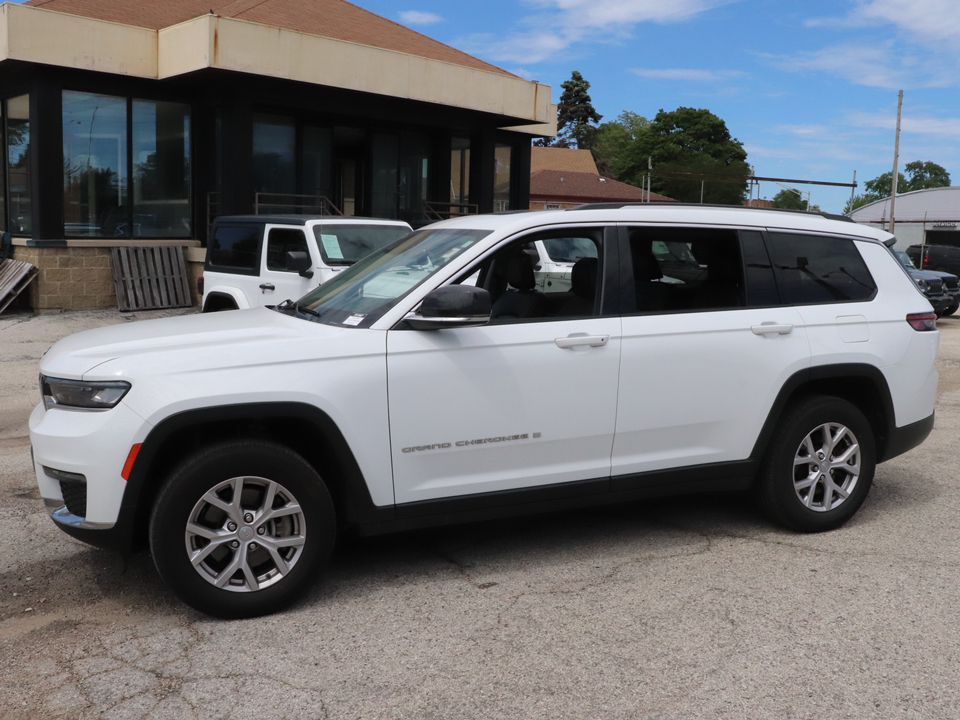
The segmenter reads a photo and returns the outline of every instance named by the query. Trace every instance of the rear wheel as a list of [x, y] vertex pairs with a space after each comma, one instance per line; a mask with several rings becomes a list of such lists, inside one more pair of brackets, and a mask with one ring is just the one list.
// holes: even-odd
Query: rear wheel
[[777, 522], [800, 532], [820, 532], [837, 528], [855, 514], [867, 496], [875, 472], [876, 454], [873, 430], [863, 413], [850, 402], [831, 396], [814, 396], [789, 407], [774, 435], [758, 479], [761, 502], [769, 516]]
[[331, 497], [319, 475], [303, 458], [282, 445], [261, 441], [237, 441], [212, 446], [188, 458], [171, 475], [159, 495], [151, 517], [150, 544], [155, 564], [162, 578], [182, 600], [199, 611], [224, 618], [250, 617], [277, 611], [292, 602], [304, 592], [332, 551], [335, 538], [335, 514]]

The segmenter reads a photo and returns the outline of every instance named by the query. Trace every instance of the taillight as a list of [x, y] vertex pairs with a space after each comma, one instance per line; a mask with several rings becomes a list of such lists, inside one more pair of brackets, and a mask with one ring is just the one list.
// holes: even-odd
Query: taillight
[[203, 296], [204, 292], [204, 278], [202, 275], [197, 278], [196, 284], [198, 296]]
[[937, 317], [935, 313], [930, 312], [928, 313], [914, 313], [906, 315], [906, 320], [914, 330], [921, 331], [931, 331], [936, 330], [936, 321]]

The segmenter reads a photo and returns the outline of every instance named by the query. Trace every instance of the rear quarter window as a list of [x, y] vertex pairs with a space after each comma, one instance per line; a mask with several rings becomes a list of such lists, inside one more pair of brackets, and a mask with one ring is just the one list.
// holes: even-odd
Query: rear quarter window
[[876, 285], [853, 240], [824, 236], [784, 233], [770, 233], [768, 237], [776, 270], [779, 278], [782, 301], [790, 305], [819, 304], [865, 301], [872, 299], [876, 292]]
[[263, 231], [262, 226], [220, 226], [215, 228], [208, 245], [206, 266], [211, 270], [256, 275], [259, 269], [260, 243]]

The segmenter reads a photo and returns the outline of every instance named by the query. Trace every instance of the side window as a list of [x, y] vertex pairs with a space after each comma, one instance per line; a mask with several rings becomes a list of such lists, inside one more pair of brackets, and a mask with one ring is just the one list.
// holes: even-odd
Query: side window
[[257, 274], [259, 259], [260, 238], [262, 233], [262, 226], [251, 225], [249, 226], [221, 226], [217, 227], [209, 244], [207, 265], [214, 268], [222, 268], [237, 272], [249, 274]]
[[770, 233], [768, 237], [772, 251], [774, 263], [779, 274], [784, 303], [794, 305], [871, 300], [876, 290], [876, 285], [853, 241], [849, 239], [809, 235], [782, 233]]
[[756, 231], [741, 231], [740, 235], [745, 267], [747, 303], [751, 307], [768, 307], [778, 305], [780, 301], [779, 294], [774, 275], [773, 264], [769, 257], [761, 233]]
[[466, 273], [462, 282], [471, 282], [490, 291], [492, 301], [491, 322], [500, 324], [539, 320], [557, 320], [598, 315], [601, 266], [601, 230], [585, 232], [528, 236], [505, 246]]
[[309, 252], [304, 231], [297, 229], [274, 228], [269, 231], [267, 241], [267, 269], [273, 271], [288, 271], [286, 265], [286, 253], [292, 251]]
[[745, 306], [744, 278], [737, 231], [689, 228], [638, 228], [628, 232], [637, 312], [645, 313], [717, 310]]

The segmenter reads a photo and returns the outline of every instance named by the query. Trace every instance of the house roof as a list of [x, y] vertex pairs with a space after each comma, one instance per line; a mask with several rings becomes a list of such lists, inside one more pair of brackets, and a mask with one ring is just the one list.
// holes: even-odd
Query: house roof
[[591, 150], [556, 147], [535, 147], [531, 149], [531, 173], [543, 170], [561, 170], [571, 172], [591, 173], [595, 175], [599, 174]]
[[530, 198], [538, 200], [562, 200], [588, 202], [625, 201], [676, 202], [672, 199], [652, 192], [648, 199], [646, 190], [592, 173], [580, 172], [569, 172], [561, 170], [541, 170], [531, 173]]
[[29, 0], [25, 5], [68, 14], [154, 30], [158, 30], [210, 14], [366, 45], [514, 77], [511, 73], [343, 0]]

